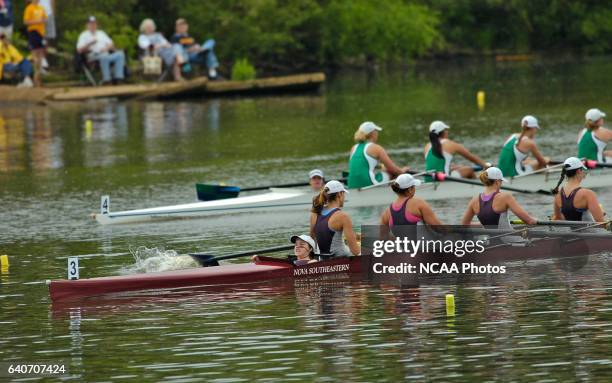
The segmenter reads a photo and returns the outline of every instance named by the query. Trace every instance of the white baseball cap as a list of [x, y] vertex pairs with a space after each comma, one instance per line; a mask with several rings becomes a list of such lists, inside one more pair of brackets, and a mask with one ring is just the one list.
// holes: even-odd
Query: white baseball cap
[[375, 131], [382, 131], [382, 128], [378, 126], [372, 122], [368, 121], [365, 122], [364, 122], [359, 126], [359, 130], [365, 134], [367, 135]]
[[407, 189], [414, 186], [418, 186], [421, 184], [421, 180], [415, 179], [412, 175], [408, 174], [400, 174], [394, 181], [400, 188], [401, 189]]
[[434, 133], [439, 134], [445, 130], [450, 128], [448, 125], [441, 121], [435, 121], [430, 124], [429, 131]]
[[310, 245], [313, 250], [314, 254], [320, 254], [319, 248], [313, 238], [308, 235], [294, 235], [290, 237], [290, 242], [295, 244], [298, 239], [300, 239], [306, 242]]
[[330, 194], [342, 192], [349, 193], [342, 183], [336, 180], [331, 180], [325, 184], [325, 188], [327, 188], [328, 189]]
[[309, 172], [309, 179], [311, 179], [318, 176], [319, 177], [324, 178], [324, 174], [322, 170], [318, 169], [314, 169]]
[[589, 121], [595, 122], [603, 118], [607, 115], [600, 110], [596, 108], [592, 108], [587, 111], [585, 115], [586, 120], [591, 120]]
[[586, 170], [588, 168], [586, 168], [581, 160], [575, 157], [568, 157], [564, 162], [564, 166], [566, 170], [571, 170], [582, 169]]
[[521, 122], [521, 126], [531, 128], [535, 128], [539, 129], [540, 128], [538, 122], [538, 121], [534, 116], [530, 115], [527, 115], [522, 118]]
[[490, 180], [500, 180], [503, 182], [508, 182], [508, 180], [504, 178], [502, 171], [499, 168], [495, 167], [490, 167], [486, 169], [487, 177]]

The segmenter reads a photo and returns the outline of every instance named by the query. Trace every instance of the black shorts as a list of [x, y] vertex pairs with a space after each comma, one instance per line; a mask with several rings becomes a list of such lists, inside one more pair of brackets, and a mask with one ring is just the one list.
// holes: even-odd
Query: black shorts
[[27, 35], [28, 37], [28, 43], [30, 50], [40, 49], [45, 48], [46, 44], [45, 40], [44, 39], [38, 31], [28, 31]]

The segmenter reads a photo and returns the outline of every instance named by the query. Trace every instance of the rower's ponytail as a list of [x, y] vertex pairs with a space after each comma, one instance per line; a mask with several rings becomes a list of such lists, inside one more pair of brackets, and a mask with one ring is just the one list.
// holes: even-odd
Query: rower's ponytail
[[573, 178], [577, 173], [579, 169], [574, 169], [568, 170], [564, 168], [563, 168], [561, 172], [560, 180], [559, 180], [557, 185], [552, 191], [553, 194], [558, 194], [559, 188], [559, 187], [565, 178]]
[[556, 186], [556, 187], [551, 190], [553, 194], [553, 195], [557, 195], [559, 191], [559, 188], [566, 176], [566, 170], [564, 167], [561, 172], [560, 178]]
[[586, 129], [590, 131], [592, 131], [598, 128], [598, 127], [594, 122], [590, 120], [586, 120], [585, 125]]
[[325, 186], [313, 199], [311, 212], [313, 213], [320, 214], [326, 205], [330, 203], [337, 200], [342, 192], [334, 193], [329, 193], [329, 189]]
[[483, 185], [488, 186], [490, 186], [494, 184], [495, 180], [492, 180], [488, 178], [488, 174], [486, 171], [482, 171], [479, 175], [479, 179]]
[[430, 132], [429, 134], [429, 138], [431, 143], [431, 149], [433, 154], [439, 158], [444, 158], [442, 151], [442, 147], [439, 136], [438, 134], [434, 132]]
[[311, 212], [318, 214], [320, 214], [327, 203], [328, 199], [328, 188], [323, 188], [313, 199]]

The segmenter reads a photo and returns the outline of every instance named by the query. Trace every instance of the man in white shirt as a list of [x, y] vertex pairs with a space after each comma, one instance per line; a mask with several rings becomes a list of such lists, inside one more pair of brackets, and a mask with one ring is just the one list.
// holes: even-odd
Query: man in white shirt
[[87, 24], [87, 29], [79, 35], [77, 46], [77, 51], [81, 54], [86, 53], [88, 61], [99, 61], [103, 79], [102, 80], [103, 85], [111, 82], [111, 64], [113, 67], [113, 74], [112, 78], [113, 82], [121, 82], [124, 78], [125, 56], [123, 51], [115, 49], [112, 39], [103, 31], [97, 29], [97, 19], [93, 16], [89, 16]]

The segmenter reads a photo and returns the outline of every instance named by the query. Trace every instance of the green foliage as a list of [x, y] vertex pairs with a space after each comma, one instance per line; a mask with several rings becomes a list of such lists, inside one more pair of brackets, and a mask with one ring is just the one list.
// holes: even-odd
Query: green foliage
[[[207, 38], [215, 38], [217, 55], [226, 66], [246, 56], [260, 69], [277, 72], [350, 63], [367, 63], [398, 60], [441, 52], [451, 53], [465, 51], [476, 53], [499, 51], [522, 52], [534, 51], [573, 52], [588, 54], [612, 53], [612, 10], [606, 2], [589, 0], [384, 0], [144, 0], [56, 0], [56, 23], [59, 35], [58, 47], [72, 53], [79, 33], [84, 29], [87, 16], [96, 14], [101, 28], [109, 34], [119, 48], [125, 49], [130, 57], [135, 57], [138, 27], [143, 18], [150, 17], [156, 21], [159, 30], [168, 38], [174, 33], [174, 21], [179, 17], [186, 18], [190, 24], [190, 32], [200, 43]], [[16, 31], [20, 28], [24, 2], [15, 1]]]
[[237, 81], [242, 81], [255, 79], [256, 75], [256, 71], [254, 67], [248, 60], [249, 59], [243, 58], [245, 59], [240, 59], [235, 62], [232, 68], [231, 79]]

